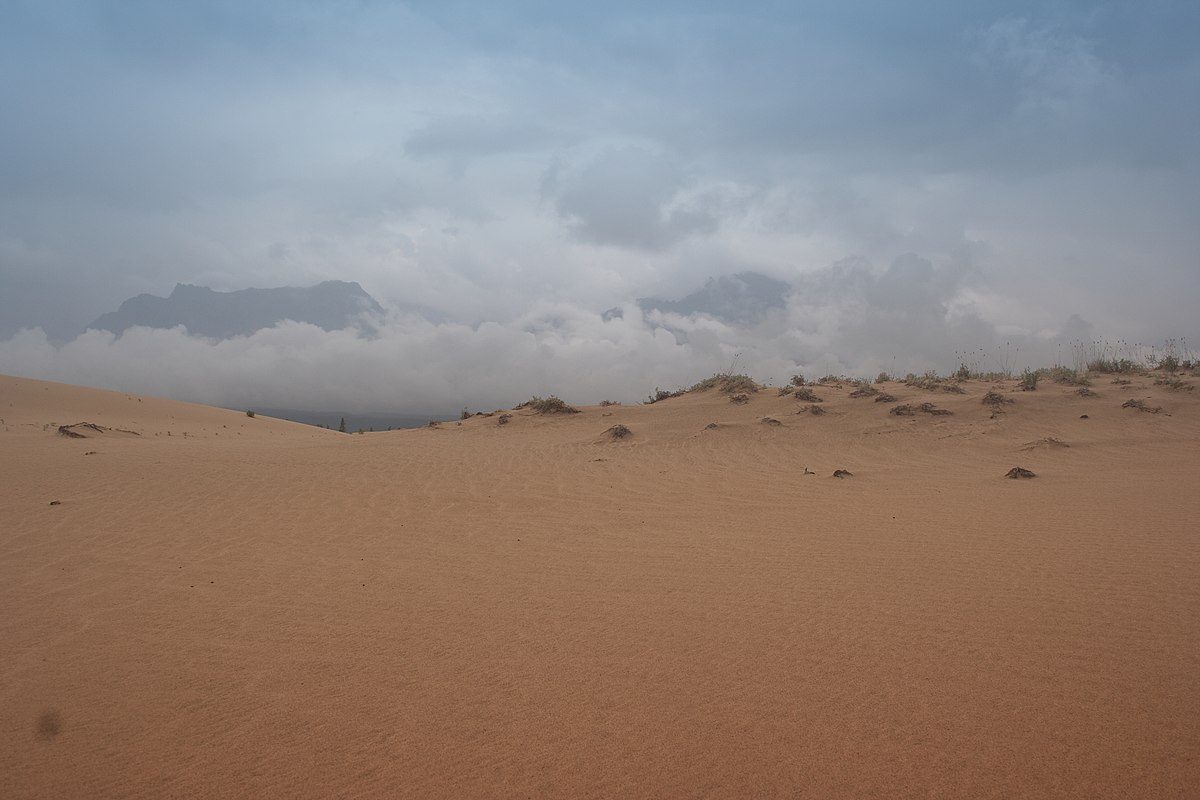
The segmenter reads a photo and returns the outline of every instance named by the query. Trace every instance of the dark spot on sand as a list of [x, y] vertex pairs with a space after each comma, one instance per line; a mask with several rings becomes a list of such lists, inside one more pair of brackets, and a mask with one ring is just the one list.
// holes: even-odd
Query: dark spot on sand
[[1020, 467], [1014, 467], [1006, 473], [1005, 477], [1011, 479], [1024, 479], [1036, 477], [1035, 473], [1027, 469]]
[[39, 715], [35, 729], [36, 734], [38, 738], [47, 741], [52, 740], [58, 736], [62, 730], [62, 718], [60, 713], [55, 710], [48, 710]]

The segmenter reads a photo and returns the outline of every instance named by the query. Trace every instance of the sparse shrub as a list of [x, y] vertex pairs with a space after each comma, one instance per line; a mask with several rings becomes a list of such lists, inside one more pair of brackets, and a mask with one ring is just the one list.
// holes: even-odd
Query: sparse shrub
[[940, 388], [941, 382], [934, 372], [930, 371], [921, 376], [917, 377], [914, 373], [909, 373], [905, 380], [905, 385], [929, 391], [936, 391]]
[[875, 383], [884, 383], [892, 380], [892, 377], [886, 372], [880, 372], [875, 379]]
[[1056, 383], [1074, 386], [1086, 386], [1090, 385], [1090, 380], [1084, 375], [1080, 375], [1076, 370], [1065, 367], [1059, 366], [1049, 370], [1049, 377]]
[[604, 407], [617, 406], [622, 404], [617, 401], [612, 401], [605, 399], [607, 400], [602, 400], [599, 404], [600, 407]]
[[652, 404], [683, 395], [688, 391], [681, 389], [673, 392], [669, 392], [656, 387], [654, 392], [646, 399], [645, 404]]
[[823, 415], [827, 413], [825, 409], [819, 405], [808, 405], [800, 408], [797, 412], [799, 414], [808, 413], [817, 416]]
[[814, 403], [819, 403], [824, 401], [815, 394], [811, 388], [804, 386], [796, 389], [794, 393], [795, 398], [799, 401]]
[[254, 418], [257, 414], [252, 410], [248, 410], [245, 412], [246, 416], [250, 418]]
[[805, 377], [801, 374], [796, 374], [791, 377], [790, 382], [790, 386], [797, 387], [805, 385]]
[[1154, 414], [1161, 412], [1161, 407], [1153, 407], [1149, 406], [1143, 401], [1139, 399], [1131, 399], [1122, 404], [1122, 408], [1132, 408], [1142, 412]]
[[894, 396], [887, 393], [879, 393], [875, 398], [875, 402], [880, 403], [888, 403], [895, 402], [897, 398]]
[[897, 416], [914, 416], [915, 412], [909, 404], [902, 404], [891, 408], [889, 414]]
[[778, 396], [782, 397], [790, 395], [794, 391], [794, 387], [788, 386], [779, 388], [778, 392]]
[[848, 397], [855, 398], [860, 398], [871, 397], [879, 394], [879, 390], [869, 383], [865, 381], [863, 381], [858, 384], [857, 388], [850, 393]]
[[465, 420], [469, 419], [472, 415], [466, 407], [464, 407], [460, 414], [460, 420]]
[[622, 439], [632, 435], [632, 431], [626, 426], [622, 424], [618, 424], [609, 428], [605, 433], [612, 439], [615, 440]]
[[509, 423], [512, 417], [512, 415], [508, 413], [502, 413], [497, 419], [497, 425], [505, 425]]
[[834, 374], [828, 374], [819, 379], [818, 384], [835, 384], [839, 385], [842, 381], [842, 377]]
[[1022, 391], [1033, 391], [1037, 389], [1037, 385], [1041, 376], [1040, 371], [1026, 368], [1023, 372], [1019, 380], [1019, 385]]
[[937, 416], [948, 415], [953, 415], [951, 411], [937, 407], [933, 403], [925, 402], [918, 407], [918, 410], [924, 413]]
[[958, 383], [949, 382], [941, 378], [934, 371], [928, 371], [923, 375], [918, 377], [911, 373], [905, 378], [906, 385], [928, 391], [940, 391], [958, 394], [962, 394], [966, 392]]
[[997, 409], [1006, 404], [1011, 404], [1016, 401], [994, 390], [991, 390], [982, 397], [982, 404], [990, 406]]
[[1098, 358], [1087, 363], [1087, 367], [1088, 371], [1094, 371], [1104, 373], [1112, 373], [1129, 374], [1139, 371], [1139, 365], [1127, 358], [1116, 359]]
[[528, 408], [539, 414], [572, 414], [579, 413], [579, 409], [570, 406], [560, 399], [553, 395], [543, 398], [535, 396], [525, 403], [520, 407]]
[[1081, 386], [1076, 392], [1079, 396], [1084, 397], [1095, 397], [1099, 395], [1097, 393], [1086, 386]]
[[747, 394], [743, 393], [739, 393], [731, 396], [730, 398], [730, 402], [739, 405], [743, 404], [748, 403], [750, 398]]
[[718, 373], [697, 383], [691, 387], [690, 391], [707, 391], [715, 388], [725, 394], [746, 393], [757, 392], [759, 387], [753, 379], [743, 374]]
[[1165, 378], [1155, 378], [1155, 385], [1160, 385], [1164, 386], [1171, 391], [1191, 391], [1193, 388], [1193, 384], [1188, 383], [1177, 377], [1167, 377]]

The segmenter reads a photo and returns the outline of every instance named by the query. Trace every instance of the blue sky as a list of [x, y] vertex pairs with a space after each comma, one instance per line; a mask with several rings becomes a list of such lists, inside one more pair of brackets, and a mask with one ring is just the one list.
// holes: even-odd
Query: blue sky
[[[7, 346], [7, 367], [33, 370], [95, 317], [140, 291], [165, 295], [177, 281], [226, 289], [355, 279], [384, 302], [437, 308], [451, 324], [522, 325], [542, 305], [567, 306], [582, 317], [645, 295], [679, 296], [713, 276], [750, 269], [794, 283], [832, 281], [848, 259], [879, 279], [909, 255], [928, 261], [934, 280], [909, 309], [877, 308], [868, 296], [835, 292], [796, 299], [792, 316], [768, 333], [807, 331], [814, 337], [762, 358], [767, 372], [815, 358], [865, 370], [885, 357], [857, 341], [875, 336], [908, 343], [914, 363], [942, 360], [968, 320], [970, 346], [987, 347], [1008, 336], [1050, 342], [1075, 314], [1096, 335], [1149, 341], [1189, 335], [1199, 342], [1194, 301], [1200, 294], [1200, 164], [1195, 143], [1200, 125], [1200, 5], [1188, 2], [1096, 3], [675, 3], [103, 2], [1, 2], [0, 59], [0, 338], [37, 325], [48, 332], [53, 351]], [[874, 314], [885, 321], [853, 336], [845, 320]], [[721, 347], [747, 349], [747, 332], [718, 332]], [[573, 336], [603, 340], [614, 334], [582, 324]], [[40, 371], [72, 378], [62, 365]]]

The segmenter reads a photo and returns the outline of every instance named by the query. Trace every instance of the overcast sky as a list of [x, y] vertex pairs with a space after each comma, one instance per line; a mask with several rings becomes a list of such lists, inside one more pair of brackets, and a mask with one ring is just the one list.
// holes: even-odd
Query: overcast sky
[[[1128, 2], [699, 2], [655, 3], [411, 2], [0, 0], [0, 371], [215, 402], [364, 408], [498, 402], [553, 390], [582, 402], [641, 397], [656, 385], [691, 382], [732, 359], [762, 381], [802, 370], [950, 369], [956, 352], [983, 349], [989, 368], [1006, 340], [1041, 358], [1075, 336], [1153, 343], [1178, 336], [1200, 346], [1200, 5], [1191, 0]], [[395, 314], [374, 337], [292, 325], [224, 343], [193, 339], [180, 330], [77, 335], [88, 322], [139, 292], [167, 295], [177, 281], [225, 289], [312, 284], [323, 279], [355, 280], [387, 306], [414, 303], [442, 312], [436, 323]], [[682, 296], [715, 275], [758, 271], [799, 287], [784, 311], [749, 331], [702, 319], [647, 320], [628, 305], [636, 296]], [[625, 319], [602, 321], [600, 311], [628, 307]]]

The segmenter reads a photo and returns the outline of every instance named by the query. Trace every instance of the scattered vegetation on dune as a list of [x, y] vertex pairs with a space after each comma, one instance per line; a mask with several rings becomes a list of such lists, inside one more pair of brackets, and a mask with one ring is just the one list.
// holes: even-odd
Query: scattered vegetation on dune
[[938, 407], [932, 403], [926, 402], [920, 404], [914, 408], [912, 405], [906, 404], [897, 405], [891, 409], [889, 413], [896, 416], [915, 416], [918, 412], [936, 416], [941, 416], [952, 415], [951, 411]]
[[673, 392], [666, 391], [656, 387], [653, 393], [643, 402], [646, 404], [652, 404], [676, 397], [686, 394], [687, 389], [680, 389]]
[[600, 401], [599, 406], [604, 407], [617, 406], [622, 404], [618, 401], [614, 401], [605, 399], [605, 400]]
[[800, 408], [797, 412], [799, 414], [808, 413], [817, 416], [825, 415], [827, 412], [821, 405], [808, 405]]
[[700, 392], [716, 389], [725, 394], [748, 393], [758, 392], [759, 385], [751, 378], [745, 374], [718, 373], [694, 384], [689, 391]]
[[514, 410], [528, 409], [540, 414], [571, 414], [580, 413], [578, 409], [568, 405], [563, 400], [553, 395], [543, 398], [534, 395], [530, 400], [516, 406]]
[[1172, 376], [1155, 379], [1154, 383], [1165, 387], [1171, 391], [1190, 391], [1194, 388], [1193, 384], [1186, 382], [1179, 378]]
[[1090, 386], [1091, 382], [1087, 376], [1071, 368], [1060, 366], [1052, 367], [1048, 372], [1049, 378], [1055, 383], [1072, 386]]
[[1153, 414], [1157, 414], [1162, 411], [1161, 407], [1154, 407], [1147, 405], [1142, 399], [1131, 399], [1122, 404], [1122, 408], [1132, 408], [1139, 411]]
[[873, 385], [865, 381], [860, 381], [855, 389], [848, 396], [852, 398], [863, 398], [877, 396], [880, 392]]
[[745, 393], [738, 393], [730, 396], [730, 402], [739, 405], [744, 404], [749, 402], [749, 395]]
[[880, 403], [890, 403], [894, 402], [898, 399], [894, 396], [885, 392], [882, 392], [875, 396], [875, 402]]
[[955, 380], [939, 377], [934, 371], [928, 371], [921, 376], [917, 376], [911, 373], [905, 377], [905, 385], [929, 391], [940, 391], [958, 394], [962, 394], [966, 392]]
[[1041, 376], [1041, 370], [1035, 370], [1025, 369], [1022, 374], [1019, 380], [1019, 385], [1022, 391], [1035, 391]]
[[799, 401], [811, 403], [820, 403], [824, 401], [814, 393], [811, 388], [806, 386], [798, 388], [794, 391], [795, 398]]
[[632, 435], [632, 431], [626, 426], [622, 424], [618, 424], [607, 429], [605, 433], [608, 437], [614, 440], [622, 439]]
[[990, 406], [994, 409], [998, 409], [1006, 404], [1012, 404], [1016, 401], [994, 390], [989, 390], [982, 398], [982, 404]]

